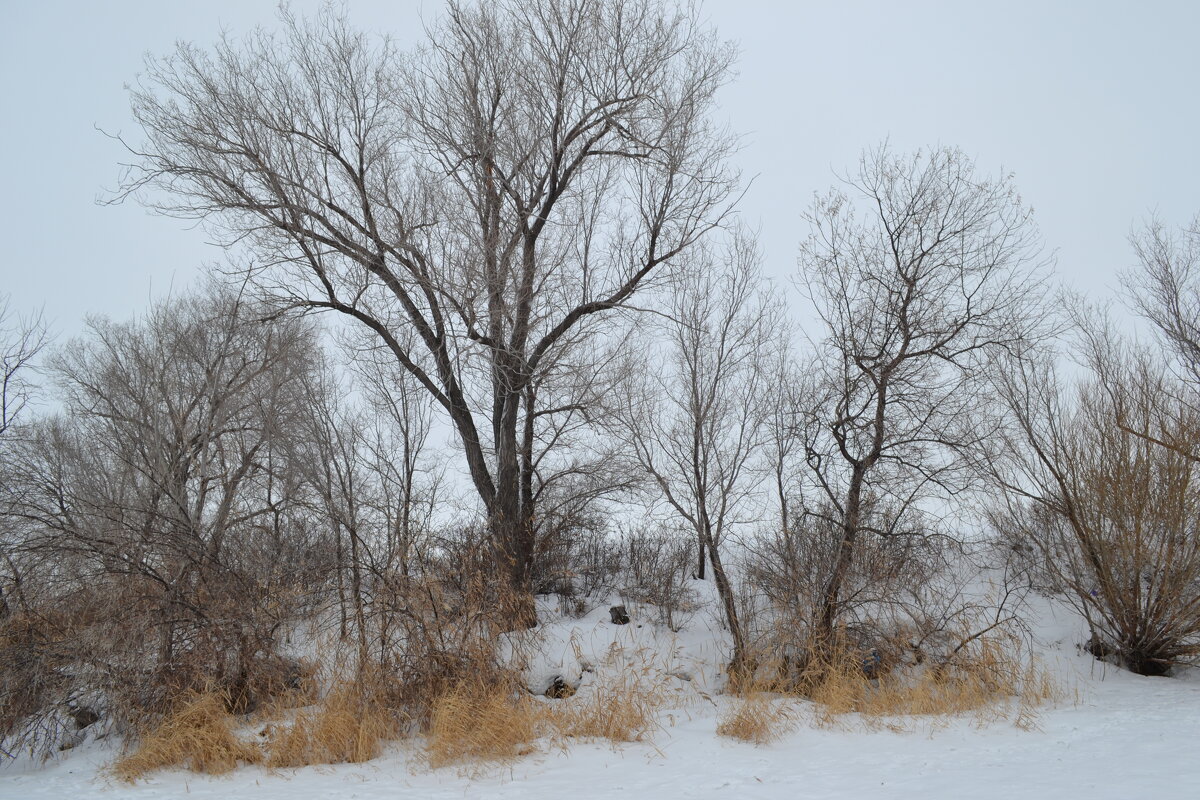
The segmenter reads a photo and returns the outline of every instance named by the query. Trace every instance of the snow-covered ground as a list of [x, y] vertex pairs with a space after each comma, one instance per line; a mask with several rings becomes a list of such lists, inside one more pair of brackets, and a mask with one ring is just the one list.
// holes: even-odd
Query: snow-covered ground
[[587, 798], [865, 798], [918, 797], [924, 800], [948, 798], [1200, 798], [1200, 681], [1194, 673], [1180, 678], [1142, 678], [1099, 663], [1078, 652], [1079, 626], [1067, 613], [1043, 602], [1038, 609], [1037, 631], [1044, 660], [1058, 674], [1068, 699], [1039, 711], [1034, 728], [1026, 731], [1003, 719], [983, 726], [971, 719], [909, 724], [904, 733], [864, 724], [852, 717], [832, 728], [808, 723], [802, 706], [796, 729], [768, 746], [745, 744], [715, 735], [717, 721], [731, 699], [714, 693], [721, 639], [710, 619], [702, 612], [677, 636], [647, 620], [613, 627], [602, 608], [580, 621], [562, 620], [543, 626], [541, 643], [530, 665], [531, 684], [559, 675], [586, 686], [622, 659], [651, 657], [658, 679], [679, 697], [678, 707], [666, 711], [653, 742], [621, 745], [575, 743], [567, 750], [547, 744], [534, 755], [497, 767], [430, 770], [413, 743], [393, 744], [382, 757], [366, 764], [278, 770], [247, 766], [220, 778], [167, 770], [131, 787], [106, 776], [105, 767], [114, 757], [112, 745], [92, 742], [45, 766], [20, 762], [0, 768], [0, 798], [255, 798], [266, 800], [305, 800], [309, 798], [521, 798], [525, 800], [573, 800]]

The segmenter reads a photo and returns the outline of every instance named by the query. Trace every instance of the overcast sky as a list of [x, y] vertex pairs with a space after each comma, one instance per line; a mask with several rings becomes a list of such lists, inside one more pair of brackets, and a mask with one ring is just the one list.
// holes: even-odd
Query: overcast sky
[[[722, 36], [741, 42], [739, 76], [722, 94], [722, 111], [747, 141], [737, 160], [747, 176], [758, 176], [742, 206], [745, 218], [761, 228], [768, 272], [788, 285], [802, 228], [798, 216], [815, 190], [824, 189], [867, 148], [887, 137], [898, 150], [938, 144], [959, 145], [987, 172], [1013, 171], [1024, 198], [1032, 205], [1063, 282], [1101, 297], [1110, 295], [1118, 271], [1130, 266], [1129, 229], [1152, 213], [1177, 226], [1200, 210], [1200, 2], [871, 2], [775, 3], [752, 0], [708, 0], [704, 10]], [[96, 129], [137, 137], [123, 86], [137, 77], [144, 53], [166, 54], [177, 39], [210, 45], [223, 27], [235, 33], [276, 21], [272, 0], [205, 0], [201, 2], [72, 2], [0, 0], [0, 243], [0, 291], [8, 291], [17, 309], [43, 308], [61, 334], [75, 333], [85, 312], [128, 318], [155, 296], [191, 281], [199, 265], [220, 259], [201, 231], [150, 213], [132, 202], [113, 207], [95, 202], [118, 183], [122, 148]], [[421, 35], [420, 19], [438, 15], [442, 2], [350, 0], [349, 15], [356, 24], [409, 42]], [[316, 2], [295, 2], [295, 9], [312, 10]]]

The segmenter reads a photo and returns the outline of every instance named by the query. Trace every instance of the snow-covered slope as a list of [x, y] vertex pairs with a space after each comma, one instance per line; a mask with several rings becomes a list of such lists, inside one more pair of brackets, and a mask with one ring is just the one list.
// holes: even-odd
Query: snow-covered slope
[[261, 798], [265, 800], [305, 800], [309, 798], [520, 798], [524, 800], [574, 800], [578, 798], [890, 798], [1120, 798], [1141, 797], [1200, 798], [1200, 682], [1194, 674], [1176, 678], [1142, 678], [1096, 662], [1078, 651], [1079, 624], [1069, 613], [1046, 600], [1033, 605], [1039, 649], [1064, 686], [1067, 700], [1040, 711], [1030, 731], [1003, 720], [982, 727], [969, 719], [910, 725], [904, 733], [861, 724], [851, 717], [833, 728], [808, 724], [803, 713], [794, 731], [767, 747], [744, 744], [714, 734], [722, 709], [734, 700], [720, 694], [719, 664], [726, 645], [709, 603], [676, 635], [634, 610], [631, 625], [613, 626], [604, 607], [577, 621], [560, 617], [548, 605], [536, 648], [515, 647], [526, 658], [531, 689], [560, 676], [584, 692], [611, 671], [650, 663], [651, 676], [678, 700], [664, 707], [660, 730], [650, 742], [614, 746], [604, 743], [578, 743], [566, 750], [549, 746], [516, 762], [484, 769], [430, 771], [413, 742], [393, 744], [381, 758], [367, 764], [271, 771], [249, 766], [222, 778], [166, 771], [132, 787], [106, 777], [103, 768], [114, 756], [111, 745], [93, 742], [46, 766], [19, 762], [0, 769], [0, 798]]

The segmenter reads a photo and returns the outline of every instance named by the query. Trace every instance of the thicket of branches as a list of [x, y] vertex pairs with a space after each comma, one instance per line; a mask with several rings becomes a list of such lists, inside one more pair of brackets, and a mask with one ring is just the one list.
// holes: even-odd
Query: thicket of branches
[[1197, 389], [1200, 318], [1200, 217], [1177, 235], [1154, 222], [1132, 237], [1141, 268], [1124, 276], [1130, 306], [1151, 322], [1157, 340], [1140, 343], [1118, 332], [1109, 315], [1074, 300], [1076, 353], [1087, 375], [1073, 386], [1052, 358], [1033, 359], [1004, 375], [1001, 388], [1010, 412], [1011, 428], [997, 457], [1007, 503], [994, 515], [997, 529], [1015, 551], [1030, 560], [1043, 585], [1062, 590], [1087, 621], [1092, 635], [1086, 647], [1101, 658], [1110, 656], [1139, 674], [1161, 675], [1200, 657], [1200, 537], [1196, 526], [1200, 412]]
[[[714, 581], [734, 677], [806, 675], [851, 653], [875, 672], [929, 659], [945, 665], [984, 633], [1018, 618], [1009, 602], [1030, 586], [1064, 594], [1090, 626], [1089, 650], [1143, 673], [1163, 674], [1200, 656], [1200, 541], [1196, 479], [1200, 439], [1200, 219], [1178, 233], [1153, 223], [1132, 239], [1141, 267], [1126, 276], [1127, 299], [1157, 334], [1153, 344], [1131, 342], [1080, 300], [1056, 315], [1040, 236], [1011, 176], [990, 177], [953, 147], [904, 154], [879, 146], [805, 212], [793, 307], [763, 277], [755, 238], [731, 219], [739, 184], [727, 160], [737, 141], [712, 116], [734, 55], [692, 8], [651, 0], [538, 0], [475, 5], [455, 2], [413, 54], [359, 32], [331, 10], [310, 21], [283, 13], [281, 27], [152, 60], [131, 101], [142, 130], [123, 191], [166, 213], [201, 219], [224, 239], [232, 267], [129, 322], [90, 318], [83, 335], [46, 353], [45, 325], [0, 308], [4, 368], [0, 410], [0, 734], [5, 753], [69, 745], [83, 728], [128, 731], [168, 711], [186, 692], [217, 687], [232, 711], [245, 712], [312, 679], [306, 644], [334, 641], [359, 682], [412, 725], [428, 724], [430, 701], [465, 675], [498, 669], [498, 636], [537, 625], [535, 593], [556, 593], [573, 615], [621, 601], [653, 607], [676, 630], [694, 609], [696, 581]], [[1011, 552], [997, 599], [984, 602], [964, 591], [985, 528]], [[1061, 370], [1064, 349], [1087, 367], [1080, 379]], [[31, 414], [37, 374], [46, 406]]]

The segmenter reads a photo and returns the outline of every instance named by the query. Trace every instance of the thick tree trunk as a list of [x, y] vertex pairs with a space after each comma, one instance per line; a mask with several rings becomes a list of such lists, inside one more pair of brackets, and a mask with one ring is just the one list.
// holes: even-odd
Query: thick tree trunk
[[493, 517], [491, 524], [497, 560], [496, 567], [502, 582], [499, 599], [502, 623], [509, 630], [529, 629], [537, 624], [533, 595], [532, 577], [533, 555], [532, 531], [515, 507], [502, 511], [498, 510]]
[[826, 654], [832, 646], [835, 627], [840, 610], [840, 597], [841, 589], [852, 563], [861, 517], [861, 498], [866, 472], [864, 467], [858, 466], [853, 470], [842, 522], [842, 536], [833, 570], [822, 595], [821, 608], [815, 632], [813, 647]]
[[509, 395], [501, 406], [502, 413], [495, 428], [497, 435], [497, 474], [495, 499], [490, 510], [490, 525], [498, 561], [498, 570], [505, 579], [501, 600], [504, 625], [511, 630], [530, 628], [537, 624], [533, 597], [532, 574], [534, 551], [529, 501], [522, 502], [528, 490], [522, 472], [523, 448], [518, 446], [517, 426], [520, 397], [514, 393]]

